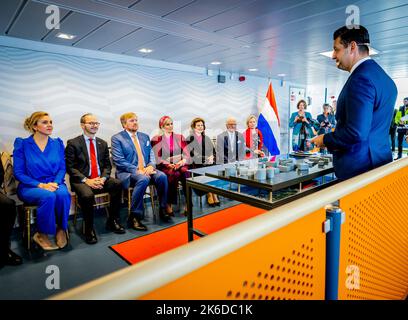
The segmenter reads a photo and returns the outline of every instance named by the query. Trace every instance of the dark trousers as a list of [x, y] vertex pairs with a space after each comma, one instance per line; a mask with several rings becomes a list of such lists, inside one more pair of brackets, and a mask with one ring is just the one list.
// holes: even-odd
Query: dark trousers
[[391, 148], [392, 152], [395, 152], [395, 141], [396, 131], [396, 127], [392, 128], [391, 127], [389, 131], [391, 142]]
[[188, 166], [184, 166], [178, 169], [179, 170], [174, 170], [166, 166], [158, 166], [158, 169], [162, 171], [162, 172], [166, 174], [168, 181], [168, 196], [167, 198], [168, 204], [177, 204], [177, 198], [178, 188], [179, 182], [181, 182], [184, 195], [185, 195], [186, 185], [186, 180], [189, 176], [188, 170]]
[[74, 192], [76, 193], [81, 210], [83, 214], [85, 225], [85, 231], [90, 231], [93, 229], [94, 219], [94, 215], [95, 195], [98, 194], [108, 192], [110, 195], [109, 220], [114, 219], [119, 219], [120, 213], [122, 188], [119, 180], [113, 178], [109, 178], [105, 183], [103, 189], [93, 189], [84, 183], [71, 183], [71, 186]]
[[402, 156], [402, 150], [403, 140], [405, 135], [407, 131], [408, 130], [399, 128], [397, 129], [398, 147], [398, 158], [401, 158]]
[[10, 241], [10, 237], [15, 220], [16, 216], [16, 209], [15, 202], [4, 195], [0, 193], [0, 260], [4, 258], [7, 254], [9, 249]]

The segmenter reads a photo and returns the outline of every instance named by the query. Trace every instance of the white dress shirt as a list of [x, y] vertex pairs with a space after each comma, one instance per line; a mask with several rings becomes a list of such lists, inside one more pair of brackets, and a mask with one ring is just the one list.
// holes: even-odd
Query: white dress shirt
[[367, 56], [369, 57], [364, 58], [360, 60], [356, 63], [355, 63], [350, 72], [350, 76], [353, 73], [356, 68], [364, 62], [371, 59], [371, 57]]

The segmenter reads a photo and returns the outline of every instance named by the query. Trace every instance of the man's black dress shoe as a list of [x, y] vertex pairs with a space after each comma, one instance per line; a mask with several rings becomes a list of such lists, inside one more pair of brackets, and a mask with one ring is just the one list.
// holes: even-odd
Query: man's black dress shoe
[[5, 257], [2, 258], [0, 262], [0, 265], [7, 265], [14, 266], [21, 265], [23, 261], [22, 262], [22, 258], [11, 250], [9, 249]]
[[92, 228], [92, 230], [85, 233], [85, 242], [88, 244], [96, 244], [97, 242], [98, 241], [94, 230]]
[[130, 219], [129, 218], [128, 223], [129, 227], [133, 228], [134, 230], [141, 231], [145, 231], [149, 230], [147, 228], [144, 224], [142, 224], [140, 220], [134, 217]]
[[160, 219], [164, 222], [167, 222], [171, 220], [171, 217], [167, 214], [165, 209], [164, 208], [160, 208], [159, 211], [159, 215]]
[[109, 221], [107, 221], [106, 225], [106, 229], [118, 234], [124, 234], [126, 232], [124, 228], [115, 220], [114, 219]]

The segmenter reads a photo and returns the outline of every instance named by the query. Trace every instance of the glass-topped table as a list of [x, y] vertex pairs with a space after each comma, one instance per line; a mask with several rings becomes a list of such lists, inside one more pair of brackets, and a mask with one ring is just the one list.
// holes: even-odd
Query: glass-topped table
[[[188, 231], [189, 242], [193, 240], [193, 235], [205, 236], [202, 232], [193, 228], [192, 202], [192, 189], [213, 193], [257, 207], [269, 210], [304, 196], [318, 191], [336, 183], [330, 155], [315, 155], [309, 158], [300, 158], [285, 156], [277, 158], [275, 162], [248, 160], [230, 164], [217, 165], [189, 170], [192, 177], [187, 180], [187, 186], [186, 195], [187, 199]], [[319, 181], [313, 181], [314, 187], [305, 189], [305, 183], [308, 187], [313, 179]]]

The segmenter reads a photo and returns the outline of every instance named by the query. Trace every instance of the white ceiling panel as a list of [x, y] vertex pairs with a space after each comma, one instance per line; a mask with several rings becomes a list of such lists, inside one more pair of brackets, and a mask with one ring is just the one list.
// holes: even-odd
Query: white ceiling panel
[[148, 13], [154, 15], [162, 17], [166, 16], [166, 15], [191, 3], [195, 0], [142, 0], [131, 6], [132, 9]]
[[257, 0], [228, 11], [224, 12], [198, 23], [194, 24], [194, 25], [207, 31], [220, 31], [251, 20], [257, 19], [270, 12], [282, 10], [294, 6], [298, 6], [302, 3], [314, 2], [311, 0], [303, 1], [293, 0], [279, 1], [261, 0]]
[[4, 0], [1, 2], [0, 19], [0, 30], [1, 34], [6, 32], [9, 25], [23, 2], [22, 0]]
[[167, 15], [166, 14], [166, 18], [172, 20], [188, 24], [192, 24], [197, 23], [224, 12], [249, 3], [253, 2], [255, 0], [221, 0], [197, 0], [186, 6]]
[[112, 53], [124, 53], [137, 48], [145, 43], [150, 42], [158, 38], [167, 35], [164, 33], [162, 33], [141, 28], [134, 32], [100, 49]]
[[[60, 29], [53, 31], [46, 36], [44, 40], [47, 42], [55, 44], [71, 45], [81, 40], [81, 39], [95, 30], [99, 27], [108, 22], [107, 20], [80, 13], [71, 13], [65, 20], [61, 22]], [[56, 37], [59, 32], [69, 34], [77, 36], [71, 40], [67, 40]]]
[[[146, 48], [151, 49], [156, 53], [156, 56], [159, 56], [161, 52], [165, 51], [168, 47], [171, 47], [178, 44], [179, 43], [186, 42], [184, 41], [188, 40], [180, 37], [170, 35], [166, 35], [160, 38], [141, 44], [141, 46], [124, 53], [132, 55], [136, 54], [142, 56], [146, 54], [142, 54], [137, 51], [142, 48], [140, 47], [142, 46]], [[150, 53], [146, 55], [150, 56]]]
[[199, 49], [206, 48], [204, 47], [210, 46], [210, 44], [202, 42], [200, 42], [192, 40], [188, 40], [183, 42], [179, 42], [175, 44], [170, 44], [170, 46], [165, 48], [165, 50], [157, 50], [148, 55], [149, 58], [154, 59], [165, 60], [171, 57], [173, 57], [178, 56], [187, 52], [193, 51]]
[[230, 49], [224, 46], [215, 45], [211, 45], [203, 48], [198, 49], [188, 52], [182, 54], [174, 57], [171, 57], [169, 60], [173, 62], [186, 63], [189, 59], [193, 59], [199, 57], [203, 57], [209, 54], [221, 52], [226, 50], [230, 50]]
[[330, 1], [324, 0], [317, 0], [319, 1], [307, 2], [301, 4], [289, 6], [283, 9], [274, 11], [263, 15], [244, 23], [218, 31], [221, 34], [233, 37], [239, 37], [250, 34], [259, 30], [274, 27], [282, 26], [289, 22], [296, 25], [299, 30], [306, 23], [305, 20], [313, 20], [321, 15], [325, 14], [332, 16], [333, 11], [341, 12], [343, 17], [345, 8], [349, 2], [349, 0], [338, 0], [337, 2], [340, 7], [333, 9], [333, 5]]
[[103, 25], [94, 32], [83, 38], [77, 43], [74, 45], [77, 47], [81, 47], [81, 48], [97, 50], [111, 43], [116, 40], [121, 38], [137, 30], [136, 27], [125, 24], [112, 21], [110, 21]]
[[[46, 34], [50, 32], [46, 27], [45, 21], [49, 15], [46, 14], [46, 7], [45, 5], [30, 1], [24, 7], [21, 13], [18, 15], [10, 29], [8, 35], [11, 36], [33, 40], [41, 40]], [[62, 19], [68, 14], [68, 10], [60, 9], [60, 18]]]
[[118, 5], [119, 6], [128, 8], [130, 6], [141, 0], [94, 0], [98, 2], [106, 3], [114, 5]]

